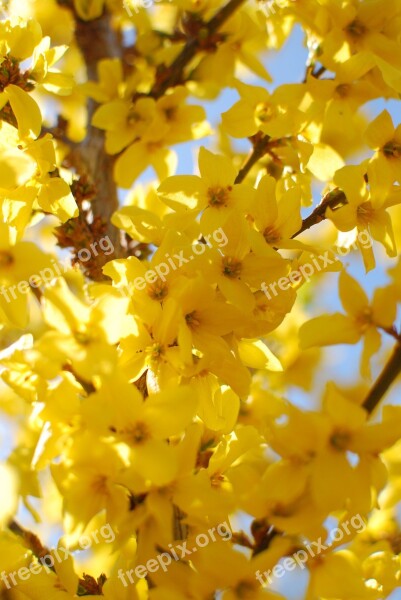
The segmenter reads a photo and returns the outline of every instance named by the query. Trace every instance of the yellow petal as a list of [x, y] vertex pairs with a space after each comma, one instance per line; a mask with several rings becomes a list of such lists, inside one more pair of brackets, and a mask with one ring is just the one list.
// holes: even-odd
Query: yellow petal
[[46, 183], [41, 186], [37, 199], [38, 203], [42, 209], [53, 214], [59, 218], [63, 223], [70, 219], [78, 216], [79, 210], [74, 197], [69, 186], [64, 180], [59, 177], [52, 177], [47, 180]]
[[261, 492], [265, 500], [288, 504], [299, 498], [304, 491], [308, 480], [309, 470], [307, 465], [299, 464], [290, 460], [281, 460], [269, 465], [262, 479], [261, 486]]
[[396, 320], [397, 310], [397, 300], [394, 288], [390, 287], [380, 288], [375, 290], [372, 303], [373, 315], [373, 322], [383, 327], [387, 328], [391, 328]]
[[214, 431], [219, 431], [223, 433], [230, 433], [235, 426], [240, 408], [240, 401], [237, 395], [228, 387], [223, 390], [220, 388], [213, 393], [211, 390], [202, 390], [202, 394], [200, 398], [200, 406], [198, 410], [198, 415], [204, 422], [206, 427]]
[[352, 319], [340, 313], [317, 317], [307, 322], [302, 325], [299, 332], [300, 342], [300, 348], [305, 349], [316, 346], [322, 346], [340, 344], [354, 344], [358, 342], [360, 338], [360, 333]]
[[0, 157], [0, 175], [1, 187], [7, 189], [12, 189], [23, 185], [31, 179], [36, 172], [36, 161], [28, 154], [10, 148], [10, 149], [2, 151]]
[[32, 137], [37, 138], [41, 132], [42, 120], [42, 116], [39, 107], [33, 98], [19, 87], [12, 84], [9, 84], [4, 91], [8, 98], [12, 109], [18, 124], [18, 129], [21, 137]]
[[346, 500], [349, 496], [349, 485], [353, 478], [353, 473], [352, 468], [348, 462], [344, 452], [329, 449], [318, 454], [313, 461], [311, 479], [311, 492], [314, 502], [318, 508], [320, 510], [328, 513], [336, 509], [341, 509], [345, 507]]
[[366, 142], [371, 148], [376, 150], [382, 148], [387, 142], [391, 140], [394, 134], [394, 128], [391, 116], [386, 109], [380, 115], [370, 123], [366, 131], [365, 136]]
[[356, 557], [348, 551], [340, 551], [328, 555], [314, 567], [311, 583], [311, 597], [328, 598], [352, 598], [356, 599], [369, 598], [378, 598], [377, 594], [365, 586], [361, 567], [359, 562]]
[[202, 147], [201, 146], [199, 153], [199, 168], [201, 177], [206, 179], [209, 185], [225, 187], [233, 184], [237, 173], [230, 159], [223, 156], [214, 154]]
[[198, 206], [202, 196], [205, 198], [207, 190], [202, 181], [199, 177], [190, 175], [177, 175], [166, 179], [161, 183], [157, 191], [161, 198], [165, 201], [167, 205], [178, 210], [184, 206], [193, 209]]
[[381, 335], [376, 328], [370, 327], [366, 332], [364, 337], [364, 341], [363, 348], [361, 356], [361, 373], [363, 377], [367, 379], [371, 379], [371, 372], [370, 363], [372, 356], [378, 352], [381, 346]]
[[193, 393], [190, 388], [186, 386], [177, 388], [167, 389], [156, 394], [153, 394], [148, 397], [146, 409], [147, 420], [151, 423], [152, 433], [160, 439], [164, 439], [182, 432], [186, 426], [190, 423], [195, 415], [198, 399]]
[[376, 209], [381, 207], [391, 191], [393, 180], [393, 173], [389, 161], [382, 153], [378, 153], [369, 161], [367, 170], [371, 192], [371, 203], [373, 208]]
[[236, 307], [249, 313], [253, 310], [255, 302], [254, 296], [249, 288], [242, 282], [236, 279], [231, 279], [228, 277], [221, 277], [219, 280], [219, 287], [223, 295]]
[[0, 464], [0, 487], [2, 491], [0, 499], [0, 524], [2, 527], [13, 514], [17, 507], [18, 497], [17, 480], [15, 471], [5, 464]]
[[117, 184], [123, 188], [128, 189], [137, 178], [150, 164], [150, 158], [144, 149], [144, 145], [138, 142], [131, 145], [118, 157], [114, 167], [114, 177]]
[[103, 9], [105, 0], [74, 0], [74, 6], [77, 13], [80, 18], [86, 21], [95, 19], [101, 16]]
[[332, 422], [341, 427], [352, 429], [359, 429], [365, 423], [367, 415], [365, 410], [360, 406], [342, 395], [333, 383], [329, 383], [327, 387], [324, 402], [324, 407], [328, 414], [330, 415]]
[[259, 340], [252, 341], [248, 340], [240, 340], [238, 343], [238, 350], [241, 361], [247, 366], [256, 369], [263, 369], [271, 371], [283, 371], [283, 368], [279, 360], [264, 343], [263, 341]]
[[351, 316], [356, 317], [360, 316], [363, 311], [369, 307], [369, 301], [367, 296], [362, 288], [355, 279], [350, 276], [344, 269], [340, 274], [339, 279], [339, 288], [340, 298], [345, 311]]
[[170, 446], [166, 443], [160, 440], [151, 440], [151, 441], [134, 448], [133, 453], [132, 463], [136, 472], [142, 476], [145, 480], [149, 481], [158, 486], [163, 486], [168, 484], [176, 477], [178, 466], [178, 461], [175, 447]]
[[344, 162], [340, 155], [332, 148], [329, 145], [321, 144], [315, 144], [313, 153], [308, 163], [307, 167], [319, 181], [329, 181], [333, 178], [336, 171], [344, 166]]
[[359, 453], [368, 453], [376, 455], [393, 446], [401, 437], [401, 410], [399, 406], [388, 405], [383, 408], [383, 417], [382, 422], [367, 426], [353, 436], [351, 441], [350, 450]]

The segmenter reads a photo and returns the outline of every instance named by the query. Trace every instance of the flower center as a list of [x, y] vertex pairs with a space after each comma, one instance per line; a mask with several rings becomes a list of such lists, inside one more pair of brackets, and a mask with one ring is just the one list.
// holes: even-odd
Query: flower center
[[235, 258], [231, 257], [224, 257], [222, 263], [222, 272], [224, 276], [231, 278], [239, 278], [241, 271], [241, 261]]
[[370, 202], [365, 202], [357, 207], [357, 219], [360, 223], [364, 225], [368, 225], [372, 220], [374, 216], [374, 212], [375, 212]]
[[264, 229], [263, 235], [267, 243], [271, 244], [279, 241], [281, 238], [280, 234], [274, 227], [270, 226], [271, 227], [266, 227], [265, 231]]
[[155, 343], [147, 349], [151, 359], [156, 361], [159, 360], [164, 353], [164, 348], [161, 344], [157, 343]]
[[258, 587], [256, 583], [249, 581], [243, 580], [238, 583], [235, 589], [235, 596], [241, 600], [247, 600], [255, 597]]
[[292, 507], [281, 502], [277, 502], [273, 508], [272, 510], [272, 514], [279, 517], [288, 517], [292, 515], [294, 511]]
[[168, 288], [166, 284], [160, 280], [157, 280], [154, 284], [150, 285], [148, 285], [147, 292], [151, 299], [159, 301], [163, 300], [168, 294]]
[[209, 206], [214, 207], [219, 207], [223, 206], [226, 207], [229, 199], [229, 193], [233, 187], [229, 186], [227, 187], [215, 187], [209, 188], [207, 193], [208, 197], [208, 202]]
[[107, 481], [108, 479], [106, 475], [99, 475], [92, 483], [92, 489], [96, 494], [107, 495], [108, 495], [108, 490]]
[[6, 251], [0, 251], [0, 268], [6, 268], [10, 266], [14, 261], [14, 258], [11, 253], [10, 253]]
[[401, 158], [401, 145], [400, 143], [393, 140], [385, 144], [385, 145], [382, 150], [384, 154], [387, 158], [393, 158], [397, 159]]
[[331, 446], [338, 450], [343, 451], [347, 449], [350, 441], [351, 436], [349, 432], [343, 429], [336, 429], [332, 434], [329, 441]]
[[74, 333], [74, 337], [77, 342], [82, 345], [88, 345], [91, 341], [91, 337], [87, 331], [75, 331]]
[[138, 112], [136, 111], [134, 107], [129, 110], [129, 111], [126, 119], [128, 124], [132, 125], [136, 123], [140, 120], [140, 116]]
[[362, 333], [366, 331], [372, 324], [373, 320], [373, 316], [371, 307], [366, 307], [358, 316], [356, 320], [357, 323]]
[[192, 311], [192, 312], [185, 315], [185, 320], [188, 326], [192, 329], [196, 328], [200, 325], [200, 321], [199, 316], [196, 311]]
[[177, 107], [176, 107], [172, 106], [174, 107], [169, 107], [164, 109], [164, 113], [168, 121], [174, 120], [175, 117], [177, 113]]
[[255, 110], [255, 119], [260, 122], [263, 123], [267, 122], [276, 116], [277, 110], [273, 104], [269, 102], [266, 102], [258, 104]]
[[351, 37], [356, 38], [362, 37], [366, 32], [367, 30], [365, 26], [362, 22], [357, 19], [356, 19], [349, 23], [345, 29], [345, 30]]
[[339, 84], [335, 89], [335, 95], [341, 98], [346, 98], [350, 93], [351, 89], [351, 85], [349, 84]]
[[130, 428], [125, 432], [128, 436], [131, 442], [135, 445], [140, 445], [142, 444], [151, 437], [149, 429], [147, 425], [143, 422], [137, 422]]
[[219, 472], [216, 472], [211, 476], [210, 481], [212, 487], [218, 489], [227, 481], [225, 475]]

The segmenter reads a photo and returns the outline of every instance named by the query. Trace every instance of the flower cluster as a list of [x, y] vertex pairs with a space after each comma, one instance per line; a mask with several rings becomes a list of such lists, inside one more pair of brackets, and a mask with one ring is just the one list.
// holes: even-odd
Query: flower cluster
[[[372, 421], [369, 417], [401, 370], [401, 334], [395, 323], [401, 300], [401, 261], [396, 262], [401, 195], [401, 124], [385, 109], [369, 122], [362, 108], [373, 99], [399, 100], [401, 91], [401, 0], [314, 0], [275, 2], [280, 9], [267, 16], [262, 3], [237, 0], [160, 0], [149, 10], [127, 12], [118, 0], [51, 0], [24, 7], [24, 15], [0, 20], [0, 325], [1, 409], [16, 434], [8, 458], [0, 464], [0, 557], [2, 573], [23, 573], [7, 597], [64, 600], [81, 596], [103, 596], [111, 600], [261, 600], [274, 594], [255, 573], [285, 572], [280, 564], [315, 540], [326, 541], [333, 520], [346, 534], [324, 546], [303, 565], [310, 573], [306, 598], [378, 599], [400, 586], [400, 525], [396, 509], [401, 489], [398, 442], [401, 436], [401, 406], [388, 404]], [[20, 498], [36, 522], [62, 525], [64, 536], [57, 546], [73, 548], [82, 537], [107, 526], [113, 531], [112, 552], [97, 544], [83, 566], [71, 556], [26, 579], [50, 551], [14, 519]], [[281, 48], [295, 24], [302, 28], [309, 52], [304, 81], [266, 88], [265, 51]], [[362, 344], [359, 378], [350, 390], [324, 362], [320, 347]], [[390, 264], [389, 278], [370, 295], [350, 272], [355, 259], [366, 272]], [[229, 86], [237, 94], [212, 126], [207, 107]], [[188, 142], [197, 150], [194, 174], [177, 169], [177, 152], [185, 153]], [[322, 299], [338, 275], [340, 310]], [[201, 545], [202, 532], [219, 531], [223, 523], [231, 536]], [[396, 345], [377, 382], [366, 388], [388, 353], [387, 338]], [[152, 181], [143, 187], [137, 181], [150, 166]], [[356, 514], [367, 527], [345, 529]], [[213, 134], [211, 150], [198, 140]], [[318, 272], [311, 282], [306, 274], [312, 263]], [[71, 250], [62, 272], [56, 264]], [[176, 546], [186, 550], [181, 556], [171, 554]], [[248, 157], [236, 149], [251, 146]]]

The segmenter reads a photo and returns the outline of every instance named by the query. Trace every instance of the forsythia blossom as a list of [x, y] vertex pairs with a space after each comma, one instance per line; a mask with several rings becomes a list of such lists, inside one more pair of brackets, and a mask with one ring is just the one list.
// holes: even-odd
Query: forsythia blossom
[[[2, 456], [0, 466], [0, 598], [54, 600], [101, 596], [111, 600], [257, 600], [280, 598], [269, 576], [262, 586], [261, 572], [280, 576], [293, 569], [289, 585], [301, 589], [300, 571], [292, 557], [318, 546], [299, 567], [308, 571], [305, 599], [379, 600], [399, 589], [401, 580], [400, 466], [401, 406], [396, 394], [379, 404], [401, 372], [401, 333], [397, 322], [401, 300], [401, 261], [396, 261], [401, 219], [401, 0], [159, 0], [131, 5], [117, 0], [49, 0], [44, 3], [9, 0], [0, 23], [0, 395]], [[280, 51], [293, 30], [302, 30], [309, 57], [299, 80], [277, 85], [269, 71], [270, 50]], [[100, 538], [86, 555], [73, 557], [79, 541], [105, 527], [114, 534], [107, 552]], [[364, 108], [370, 101], [393, 100], [370, 116]], [[60, 549], [68, 548], [67, 561], [54, 562]], [[222, 523], [231, 536], [220, 536]]]

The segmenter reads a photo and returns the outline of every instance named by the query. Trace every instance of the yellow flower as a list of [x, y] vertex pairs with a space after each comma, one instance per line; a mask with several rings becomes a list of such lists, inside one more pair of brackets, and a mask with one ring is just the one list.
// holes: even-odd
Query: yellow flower
[[[0, 87], [0, 109], [4, 109], [7, 103], [9, 102], [18, 125], [18, 130], [21, 138], [35, 138], [39, 136], [42, 125], [42, 118], [40, 110], [35, 101], [23, 89], [13, 84], [9, 83], [4, 87]], [[8, 69], [3, 64], [3, 68]]]
[[365, 177], [365, 165], [347, 166], [337, 171], [334, 177], [334, 183], [345, 193], [345, 200], [344, 204], [335, 209], [327, 208], [326, 215], [340, 231], [345, 232], [355, 230], [355, 241], [362, 255], [366, 270], [371, 270], [376, 265], [372, 247], [371, 238], [381, 243], [386, 249], [388, 256], [396, 257], [396, 247], [391, 218], [387, 211], [388, 208], [401, 202], [401, 196], [395, 192], [387, 194], [387, 199], [379, 206], [373, 202], [373, 198], [368, 189]]
[[92, 124], [96, 127], [106, 130], [106, 151], [110, 154], [117, 154], [136, 139], [140, 139], [144, 141], [157, 141], [163, 138], [168, 129], [163, 120], [156, 110], [156, 103], [154, 99], [144, 97], [138, 99], [133, 105], [128, 101], [120, 99], [113, 100], [100, 106], [96, 111], [92, 120]]
[[[118, 183], [123, 187], [129, 187], [135, 179], [149, 164], [153, 166], [161, 179], [168, 177], [173, 170], [172, 155], [165, 145], [178, 143], [204, 136], [210, 131], [204, 122], [205, 112], [201, 106], [184, 104], [189, 92], [183, 87], [179, 87], [157, 100], [146, 96], [141, 96], [133, 102], [128, 98], [115, 98], [103, 104], [96, 110], [92, 120], [93, 126], [106, 130], [106, 151], [110, 154], [117, 154], [126, 148], [125, 152], [116, 161], [115, 176]], [[121, 74], [117, 73], [116, 92], [122, 84], [118, 81]], [[99, 93], [96, 87], [92, 93], [99, 99]], [[160, 165], [164, 162], [168, 164], [167, 168]], [[125, 95], [132, 94], [128, 88]], [[93, 88], [89, 87], [89, 93]]]
[[115, 164], [114, 175], [115, 180], [119, 186], [126, 189], [130, 188], [135, 179], [149, 166], [153, 168], [160, 181], [172, 175], [176, 169], [177, 165], [177, 157], [175, 152], [164, 146], [164, 140], [159, 139], [155, 141], [138, 141], [127, 147], [124, 151], [117, 159]]
[[[294, 533], [302, 533], [302, 527], [308, 527], [308, 534], [317, 533], [317, 526], [322, 524], [327, 514], [335, 510], [347, 510], [352, 514], [367, 513], [386, 482], [385, 468], [378, 454], [395, 443], [401, 430], [401, 415], [398, 407], [388, 407], [383, 413], [383, 421], [372, 425], [367, 424], [368, 413], [356, 403], [341, 395], [333, 384], [328, 384], [321, 412], [304, 412], [289, 404], [285, 404], [267, 417], [266, 439], [271, 448], [283, 458], [267, 467], [260, 489], [260, 505], [266, 507], [271, 521], [279, 527]], [[278, 479], [281, 486], [272, 485]], [[374, 487], [375, 497], [371, 494]]]
[[[236, 550], [230, 545], [223, 542], [217, 542], [209, 545], [193, 557], [193, 562], [197, 571], [202, 572], [210, 590], [222, 589], [222, 600], [281, 600], [281, 596], [262, 587], [260, 582], [254, 574], [258, 573], [269, 572], [291, 546], [289, 540], [277, 539], [272, 542], [270, 547], [250, 559], [243, 553]], [[262, 581], [266, 582], [262, 576]]]
[[[12, 114], [16, 121], [21, 138], [35, 138], [39, 136], [42, 124], [42, 116], [38, 105], [28, 92], [33, 90], [36, 83], [42, 84], [44, 88], [57, 93], [71, 93], [72, 79], [68, 76], [50, 69], [64, 54], [66, 47], [50, 48], [50, 38], [46, 37], [42, 39], [42, 32], [39, 24], [33, 20], [26, 21], [16, 18], [0, 22], [0, 30], [2, 41], [0, 47], [0, 108], [4, 114], [7, 109], [6, 104], [10, 105]], [[33, 54], [32, 67], [24, 72], [20, 71], [20, 63]]]
[[[167, 484], [175, 478], [178, 468], [177, 456], [174, 449], [169, 443], [169, 439], [181, 434], [195, 416], [198, 399], [187, 386], [165, 388], [162, 392], [148, 395], [145, 402], [139, 391], [123, 378], [113, 374], [113, 377], [103, 380], [100, 390], [87, 399], [82, 410], [83, 420], [86, 427], [102, 436], [111, 437], [117, 443], [122, 443], [129, 448], [129, 461], [134, 471], [146, 482], [161, 486]], [[118, 405], [109, 400], [114, 396], [119, 398]]]
[[[361, 566], [357, 557], [350, 550], [341, 550], [341, 551], [329, 553], [310, 561], [308, 565], [310, 572], [310, 581], [308, 589], [308, 593], [313, 597], [331, 597], [342, 598], [347, 597], [376, 600], [380, 597], [375, 591], [368, 586], [364, 578]], [[337, 576], [341, 572], [341, 577]]]
[[205, 266], [205, 270], [211, 281], [215, 282], [223, 295], [229, 302], [246, 313], [252, 312], [255, 307], [255, 300], [253, 293], [259, 290], [266, 277], [276, 280], [288, 274], [289, 267], [287, 262], [263, 240], [263, 245], [258, 247], [259, 253], [251, 252], [251, 244], [247, 223], [240, 220], [235, 212], [232, 217], [225, 223], [224, 227], [228, 242], [221, 253], [214, 249], [210, 251], [210, 264]]
[[68, 49], [66, 45], [54, 47], [50, 47], [51, 42], [50, 37], [46, 36], [41, 41], [34, 50], [32, 60], [32, 65], [29, 71], [30, 78], [38, 84], [42, 85], [45, 90], [55, 94], [66, 95], [70, 95], [74, 84], [73, 75], [65, 74], [58, 70], [52, 68], [54, 64], [60, 60]]
[[14, 513], [17, 507], [18, 499], [18, 482], [15, 470], [6, 464], [0, 463], [0, 482], [3, 492], [0, 502], [0, 526], [3, 527]]
[[77, 13], [80, 18], [86, 21], [93, 20], [100, 17], [102, 13], [104, 8], [105, 0], [74, 0], [74, 7]]
[[225, 335], [233, 330], [239, 317], [238, 311], [234, 308], [221, 301], [213, 289], [201, 275], [196, 278], [184, 281], [182, 286], [177, 292], [175, 296], [175, 300], [184, 319], [181, 326], [180, 336], [183, 342], [187, 336], [194, 341], [202, 345], [203, 335], [206, 343], [207, 335], [214, 335], [218, 336]]
[[249, 211], [255, 228], [259, 235], [252, 235], [253, 249], [263, 251], [266, 242], [274, 248], [305, 248], [305, 245], [291, 238], [302, 226], [301, 209], [301, 191], [299, 187], [285, 188], [283, 181], [278, 182], [271, 176], [265, 175], [259, 181], [253, 204], [249, 203]]
[[[139, 316], [148, 326], [152, 326], [162, 310], [162, 306], [166, 299], [173, 296], [178, 284], [177, 279], [181, 277], [185, 269], [178, 263], [182, 256], [178, 253], [180, 248], [184, 247], [189, 257], [190, 244], [188, 239], [186, 246], [181, 236], [171, 230], [167, 230], [164, 240], [148, 262], [144, 262], [132, 256], [127, 259], [118, 259], [110, 262], [103, 268], [103, 272], [111, 278], [118, 289], [125, 295], [130, 296], [133, 314]], [[185, 259], [185, 252], [181, 251], [183, 258]], [[125, 211], [126, 215], [131, 213]]]
[[[129, 508], [128, 491], [119, 484], [119, 478], [126, 467], [125, 463], [115, 448], [103, 441], [91, 432], [81, 432], [73, 441], [65, 455], [63, 462], [51, 465], [52, 476], [63, 498], [64, 512], [69, 516], [72, 531], [82, 531], [93, 517], [105, 509], [107, 522], [114, 525]], [[86, 451], [91, 448], [90, 454]]]
[[[219, 44], [215, 52], [206, 54], [195, 69], [193, 75], [194, 81], [192, 85], [200, 97], [214, 98], [224, 85], [231, 85], [237, 68], [238, 63], [266, 81], [271, 81], [271, 78], [263, 63], [257, 55], [262, 48], [266, 49], [267, 33], [264, 27], [260, 27], [255, 19], [245, 11], [241, 11], [233, 16], [222, 29], [224, 37], [223, 43]], [[217, 5], [213, 2], [213, 8]]]
[[303, 324], [300, 330], [300, 344], [302, 349], [318, 346], [341, 344], [356, 344], [363, 336], [364, 344], [361, 359], [361, 372], [366, 377], [370, 377], [370, 359], [381, 347], [381, 337], [379, 329], [392, 329], [396, 316], [396, 300], [393, 288], [379, 288], [374, 294], [371, 304], [365, 293], [358, 283], [344, 271], [340, 274], [339, 283], [340, 298], [347, 315], [339, 313], [317, 317]]
[[369, 146], [376, 151], [374, 157], [369, 161], [367, 170], [369, 183], [371, 190], [371, 201], [374, 208], [378, 208], [382, 206], [388, 195], [394, 182], [399, 181], [401, 169], [401, 124], [395, 129], [390, 115], [385, 109], [368, 127], [366, 133], [366, 140]]
[[[128, 299], [101, 296], [93, 306], [86, 305], [77, 299], [69, 289], [64, 280], [58, 279], [52, 286], [47, 288], [44, 293], [44, 318], [46, 322], [54, 331], [49, 331], [41, 337], [36, 348], [39, 353], [53, 353], [55, 364], [64, 365], [66, 361], [70, 361], [74, 372], [85, 380], [90, 381], [94, 375], [102, 373], [111, 373], [117, 362], [117, 353], [114, 346], [121, 338], [127, 327], [126, 314]], [[118, 316], [117, 321], [113, 313], [116, 309]]]
[[211, 133], [209, 126], [205, 123], [206, 113], [204, 107], [197, 105], [186, 105], [185, 101], [189, 94], [188, 90], [185, 87], [179, 86], [159, 99], [157, 101], [156, 109], [164, 119], [168, 127], [168, 131], [164, 138], [165, 144], [174, 144], [188, 141], [193, 139], [197, 139]]
[[189, 211], [186, 219], [182, 219], [182, 214], [173, 212], [161, 199], [157, 194], [155, 188], [151, 185], [146, 191], [142, 190], [140, 186], [136, 186], [135, 195], [131, 196], [130, 201], [123, 207], [116, 211], [112, 217], [112, 223], [117, 227], [127, 232], [132, 239], [142, 242], [160, 247], [168, 233], [179, 231], [191, 241], [200, 239], [200, 231], [199, 224], [193, 220], [192, 215]]
[[[381, 90], [368, 80], [355, 80], [354, 72], [349, 72], [339, 63], [335, 79], [319, 79], [312, 76], [307, 77], [306, 87], [308, 94], [303, 100], [303, 106], [307, 107], [306, 114], [312, 122], [307, 129], [309, 141], [322, 142], [330, 145], [343, 157], [349, 156], [359, 150], [363, 139], [363, 134], [366, 128], [366, 120], [362, 118], [358, 110], [366, 103], [381, 96]], [[309, 94], [312, 98], [307, 102]]]
[[37, 287], [37, 279], [29, 279], [33, 276], [40, 276], [40, 271], [44, 269], [53, 271], [50, 257], [42, 252], [34, 243], [17, 241], [16, 230], [1, 222], [0, 224], [0, 308], [8, 320], [15, 326], [23, 328], [28, 324], [28, 293], [32, 287]]
[[124, 78], [122, 64], [120, 59], [115, 58], [111, 59], [103, 59], [97, 62], [97, 70], [98, 82], [89, 81], [79, 86], [80, 91], [101, 104], [109, 102], [123, 96], [124, 87]]
[[401, 91], [399, 72], [401, 68], [400, 45], [396, 32], [398, 28], [392, 29], [392, 22], [399, 20], [400, 12], [399, 2], [395, 1], [379, 0], [368, 2], [360, 2], [356, 0], [351, 0], [343, 6], [333, 3], [324, 3], [331, 22], [327, 31], [322, 32], [321, 50], [319, 54], [319, 61], [330, 70], [336, 71], [338, 63], [342, 63], [342, 68], [354, 73], [354, 78], [360, 78], [374, 67], [378, 68], [385, 82], [397, 92]]
[[[45, 570], [42, 563], [37, 559], [32, 556], [28, 566], [35, 564], [31, 573], [36, 573], [35, 576], [23, 581], [19, 581], [18, 588], [22, 594], [27, 595], [34, 600], [40, 600], [44, 594], [51, 600], [71, 600], [76, 597], [78, 589], [79, 579], [74, 568], [74, 560], [71, 555], [65, 556], [65, 547], [60, 540], [57, 549], [52, 549], [48, 555], [52, 557], [54, 564], [54, 572], [49, 570]], [[47, 558], [45, 564], [50, 564], [50, 560]], [[59, 562], [61, 557], [62, 562]]]
[[230, 136], [241, 138], [255, 135], [259, 130], [273, 138], [279, 138], [296, 134], [300, 130], [303, 119], [303, 114], [294, 107], [294, 93], [302, 92], [302, 89], [289, 86], [281, 86], [271, 95], [265, 88], [251, 86], [237, 81], [236, 86], [241, 97], [239, 101], [222, 115], [222, 126]]
[[0, 21], [0, 28], [1, 32], [0, 53], [4, 56], [10, 54], [18, 60], [25, 60], [33, 54], [35, 48], [40, 42], [42, 38], [42, 31], [40, 25], [36, 20], [32, 19], [25, 20], [18, 17]]
[[184, 207], [193, 211], [194, 216], [202, 211], [201, 222], [202, 233], [210, 233], [223, 226], [229, 217], [234, 211], [239, 211], [252, 196], [253, 190], [248, 184], [234, 184], [237, 173], [230, 160], [226, 157], [215, 155], [202, 147], [199, 153], [199, 166], [200, 176], [189, 175], [175, 176], [167, 179], [159, 186], [158, 191], [164, 201], [175, 210], [183, 212]]

